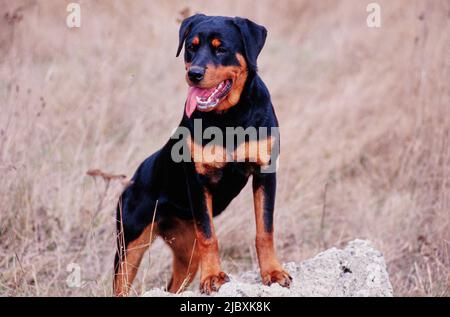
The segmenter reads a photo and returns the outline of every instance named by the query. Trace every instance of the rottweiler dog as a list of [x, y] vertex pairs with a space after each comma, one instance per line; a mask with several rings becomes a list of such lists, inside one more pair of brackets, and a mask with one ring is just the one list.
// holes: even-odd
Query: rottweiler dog
[[[273, 152], [274, 145], [279, 144], [279, 134], [270, 132], [279, 127], [268, 90], [257, 72], [257, 58], [265, 43], [267, 31], [264, 27], [244, 18], [215, 16], [197, 14], [183, 20], [179, 32], [178, 57], [184, 45], [184, 54], [188, 94], [180, 127], [189, 133], [181, 141], [173, 137], [158, 151], [149, 157], [139, 166], [129, 185], [120, 196], [117, 211], [117, 251], [115, 259], [114, 292], [117, 296], [129, 295], [131, 284], [136, 274], [144, 252], [158, 235], [162, 237], [173, 251], [173, 272], [168, 287], [169, 292], [180, 292], [193, 280], [200, 266], [200, 291], [207, 294], [216, 291], [229, 280], [228, 275], [221, 270], [218, 243], [213, 224], [213, 217], [219, 215], [240, 192], [252, 175], [254, 207], [256, 222], [256, 247], [262, 281], [265, 285], [276, 283], [288, 288], [293, 280], [280, 264], [275, 253], [273, 219], [276, 189], [276, 173], [262, 170], [278, 158]], [[268, 130], [266, 134], [251, 140], [247, 134], [244, 138], [233, 136], [231, 150], [221, 151], [218, 145], [211, 150], [208, 138], [203, 139], [193, 138], [196, 129], [205, 134], [211, 127], [229, 137], [229, 128]], [[174, 148], [179, 146], [180, 141], [182, 145], [183, 155], [188, 154], [189, 159], [174, 159]], [[251, 148], [265, 148], [270, 155], [255, 155]], [[201, 122], [200, 128], [196, 128], [197, 122]], [[236, 160], [237, 154], [243, 154]]]

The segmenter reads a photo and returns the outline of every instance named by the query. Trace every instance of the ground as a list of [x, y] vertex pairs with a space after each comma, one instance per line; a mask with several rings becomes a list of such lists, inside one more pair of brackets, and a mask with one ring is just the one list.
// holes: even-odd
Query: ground
[[[225, 297], [322, 297], [326, 296], [339, 297], [388, 297], [393, 296], [392, 288], [386, 268], [385, 262], [381, 253], [373, 247], [369, 241], [359, 240], [353, 240], [343, 249], [332, 248], [320, 253], [313, 258], [300, 263], [291, 262], [283, 264], [284, 269], [288, 271], [293, 279], [290, 288], [282, 287], [276, 283], [268, 286], [262, 284], [260, 275], [258, 270], [253, 271], [241, 272], [230, 277], [230, 281], [222, 286], [217, 293], [212, 294], [212, 296]], [[175, 294], [169, 293], [160, 288], [154, 288], [144, 293], [143, 296], [150, 297], [173, 296], [190, 297], [208, 296], [202, 294], [198, 291], [180, 291]]]

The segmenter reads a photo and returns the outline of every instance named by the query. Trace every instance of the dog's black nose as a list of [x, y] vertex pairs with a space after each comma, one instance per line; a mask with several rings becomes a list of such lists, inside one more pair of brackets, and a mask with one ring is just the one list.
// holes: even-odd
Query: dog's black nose
[[193, 66], [195, 67], [190, 67], [188, 71], [188, 76], [189, 80], [193, 82], [193, 83], [197, 83], [201, 81], [204, 77], [205, 71], [205, 69], [201, 67]]

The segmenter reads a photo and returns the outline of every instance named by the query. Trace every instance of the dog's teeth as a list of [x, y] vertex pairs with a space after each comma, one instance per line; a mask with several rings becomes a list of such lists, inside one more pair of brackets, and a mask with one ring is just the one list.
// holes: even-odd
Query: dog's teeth
[[198, 96], [196, 96], [197, 105], [199, 109], [204, 110], [214, 108], [219, 102], [219, 98], [216, 96], [225, 89], [229, 89], [231, 85], [229, 81], [222, 81], [207, 98]]
[[207, 102], [210, 102], [213, 96], [216, 94], [217, 90], [215, 90], [208, 98]]

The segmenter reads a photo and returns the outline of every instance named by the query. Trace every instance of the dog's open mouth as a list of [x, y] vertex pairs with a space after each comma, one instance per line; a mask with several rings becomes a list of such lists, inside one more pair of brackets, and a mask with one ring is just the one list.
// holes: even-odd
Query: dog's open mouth
[[196, 87], [190, 87], [188, 92], [188, 96], [186, 106], [186, 112], [189, 118], [193, 112], [197, 109], [201, 111], [209, 111], [214, 109], [228, 94], [231, 90], [232, 86], [232, 80], [224, 80], [219, 84], [215, 87], [207, 89]]

